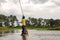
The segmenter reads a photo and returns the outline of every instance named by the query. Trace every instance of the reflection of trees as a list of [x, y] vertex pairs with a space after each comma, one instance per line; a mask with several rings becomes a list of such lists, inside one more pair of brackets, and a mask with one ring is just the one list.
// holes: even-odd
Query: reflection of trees
[[5, 36], [7, 35], [5, 34], [14, 33], [14, 30], [8, 30], [6, 31], [2, 30], [4, 31], [0, 31], [0, 37]]

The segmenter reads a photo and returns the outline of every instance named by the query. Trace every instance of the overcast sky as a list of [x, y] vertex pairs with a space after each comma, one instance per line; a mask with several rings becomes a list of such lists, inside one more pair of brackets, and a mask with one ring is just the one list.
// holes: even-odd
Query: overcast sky
[[[49, 18], [60, 19], [60, 0], [21, 0], [23, 11], [26, 17], [30, 17], [43, 18]], [[20, 10], [19, 0], [0, 0], [0, 14], [8, 15], [12, 15], [10, 14], [15, 15], [19, 18], [23, 17], [22, 16], [21, 9]]]

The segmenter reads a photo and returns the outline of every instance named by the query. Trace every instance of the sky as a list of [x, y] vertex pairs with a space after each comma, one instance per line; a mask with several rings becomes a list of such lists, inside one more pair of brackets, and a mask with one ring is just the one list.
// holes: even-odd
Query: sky
[[[39, 18], [43, 18], [50, 19], [51, 18], [56, 19], [60, 19], [60, 0], [20, 0], [21, 1], [21, 5], [23, 10], [23, 12], [26, 18], [31, 17]], [[4, 0], [0, 0], [0, 14], [3, 14], [8, 16], [11, 15], [16, 15], [20, 21], [21, 17], [22, 19], [22, 14], [19, 2], [19, 0]]]

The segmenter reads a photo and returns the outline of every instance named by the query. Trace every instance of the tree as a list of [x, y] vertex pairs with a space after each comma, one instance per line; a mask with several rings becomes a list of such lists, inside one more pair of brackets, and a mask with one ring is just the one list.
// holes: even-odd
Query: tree
[[9, 26], [9, 20], [7, 16], [5, 18], [5, 26]]
[[14, 22], [16, 21], [18, 25], [18, 21], [17, 17], [12, 15], [8, 16], [7, 16], [0, 14], [0, 25], [1, 27], [4, 21], [5, 26], [10, 26], [10, 25], [10, 21], [12, 25], [11, 26], [14, 26]]
[[48, 21], [50, 22], [50, 26], [53, 27], [54, 27], [54, 21], [55, 20], [51, 19]]
[[10, 21], [12, 24], [13, 27], [14, 25], [14, 21], [17, 21], [17, 17], [12, 15], [9, 16]]
[[60, 26], [60, 19], [56, 19], [54, 22], [55, 22], [55, 26]]
[[42, 18], [38, 18], [38, 26], [41, 26], [41, 22]]
[[28, 22], [30, 25], [37, 26], [37, 20], [38, 19], [29, 17], [29, 21]]
[[5, 22], [7, 20], [5, 19], [7, 16], [0, 14], [0, 26], [2, 26], [2, 22]]

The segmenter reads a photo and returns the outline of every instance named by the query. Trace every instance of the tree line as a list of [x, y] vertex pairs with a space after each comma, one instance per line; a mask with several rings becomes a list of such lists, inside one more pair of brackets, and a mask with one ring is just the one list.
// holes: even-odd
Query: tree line
[[38, 18], [34, 18], [30, 17], [27, 19], [27, 23], [28, 25], [37, 26], [45, 26], [43, 27], [47, 26], [51, 27], [60, 26], [60, 19], [48, 19]]
[[18, 24], [18, 20], [16, 16], [14, 15], [7, 16], [0, 14], [0, 26], [4, 26], [2, 25], [9, 26], [14, 26], [14, 22], [15, 20]]
[[[43, 27], [47, 26], [51, 27], [60, 26], [60, 19], [48, 19], [38, 18], [28, 17], [30, 18], [26, 19], [27, 23], [27, 25], [36, 26], [36, 27], [39, 26], [45, 26]], [[7, 16], [0, 14], [0, 26], [2, 26], [3, 22], [5, 26], [15, 26], [14, 23], [16, 20], [18, 26], [19, 24], [17, 17], [14, 15]]]

